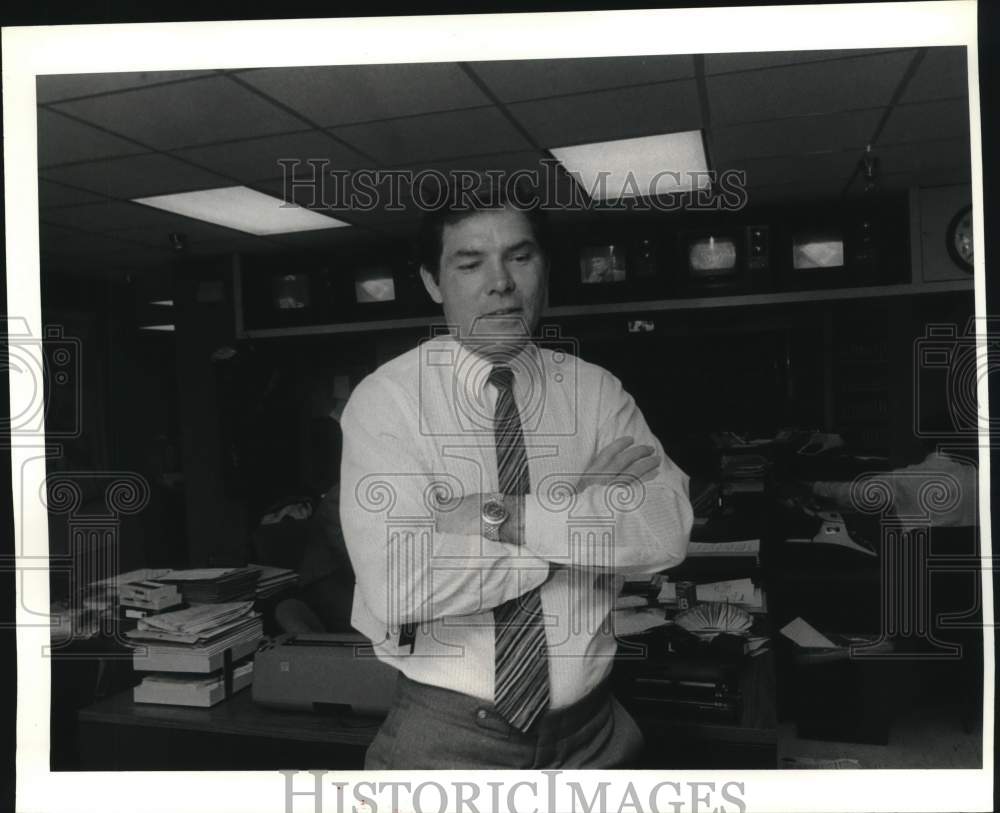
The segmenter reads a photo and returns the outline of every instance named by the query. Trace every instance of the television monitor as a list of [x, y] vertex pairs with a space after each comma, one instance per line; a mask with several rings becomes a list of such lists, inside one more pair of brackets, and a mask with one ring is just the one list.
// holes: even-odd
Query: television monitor
[[377, 266], [358, 269], [355, 273], [355, 295], [357, 303], [361, 304], [365, 303], [386, 302], [394, 301], [396, 298], [394, 277], [391, 269], [386, 266]]
[[733, 275], [738, 273], [737, 249], [735, 239], [729, 236], [706, 235], [691, 239], [688, 243], [688, 258], [689, 274], [694, 281], [708, 281]]
[[580, 279], [583, 284], [593, 284], [613, 282], [622, 282], [626, 279], [627, 273], [626, 253], [623, 247], [615, 245], [587, 246], [581, 250], [580, 259]]
[[829, 231], [817, 232], [801, 232], [794, 235], [792, 241], [792, 265], [794, 270], [809, 270], [843, 268], [845, 264], [844, 240], [840, 231]]
[[286, 273], [274, 275], [272, 282], [272, 302], [275, 309], [282, 311], [303, 309], [309, 307], [310, 301], [309, 279], [305, 273]]

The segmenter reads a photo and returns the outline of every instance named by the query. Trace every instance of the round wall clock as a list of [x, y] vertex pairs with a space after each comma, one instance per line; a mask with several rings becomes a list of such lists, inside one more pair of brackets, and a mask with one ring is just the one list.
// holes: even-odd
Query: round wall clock
[[968, 273], [972, 273], [974, 254], [971, 209], [971, 204], [960, 209], [953, 217], [948, 225], [945, 238], [948, 254], [957, 266]]

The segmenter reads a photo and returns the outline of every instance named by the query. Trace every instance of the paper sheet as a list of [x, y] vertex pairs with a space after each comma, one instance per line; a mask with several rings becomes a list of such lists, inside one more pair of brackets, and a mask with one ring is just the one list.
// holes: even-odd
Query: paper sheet
[[799, 616], [798, 617], [781, 628], [780, 633], [801, 647], [810, 648], [840, 648]]
[[173, 570], [163, 573], [158, 577], [162, 580], [177, 581], [202, 580], [210, 580], [219, 578], [242, 570], [242, 568], [208, 568], [204, 569], [195, 569]]

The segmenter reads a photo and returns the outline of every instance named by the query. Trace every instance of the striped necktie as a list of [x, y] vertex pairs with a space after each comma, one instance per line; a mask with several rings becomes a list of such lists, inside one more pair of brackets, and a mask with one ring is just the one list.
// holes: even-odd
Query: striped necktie
[[[549, 681], [546, 642], [539, 588], [535, 588], [494, 608], [495, 636], [495, 676], [494, 705], [498, 713], [514, 727], [523, 732], [527, 732], [549, 705]], [[513, 392], [513, 371], [505, 365], [497, 365], [491, 371], [489, 380], [498, 390], [494, 421], [499, 489], [503, 494], [524, 495], [530, 490], [528, 466], [520, 418]]]

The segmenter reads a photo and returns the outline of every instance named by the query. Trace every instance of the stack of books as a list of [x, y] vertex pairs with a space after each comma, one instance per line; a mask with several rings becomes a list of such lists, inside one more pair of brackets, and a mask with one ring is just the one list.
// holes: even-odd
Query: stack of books
[[254, 611], [252, 601], [194, 605], [185, 609], [140, 619], [136, 629], [124, 633], [137, 647], [133, 654], [133, 667], [136, 672], [148, 673], [134, 690], [135, 702], [210, 707], [250, 684], [252, 680], [252, 659], [263, 637], [263, 627], [260, 614]]
[[236, 568], [214, 568], [179, 570], [172, 570], [158, 577], [157, 581], [177, 585], [185, 602], [191, 604], [241, 601], [254, 598], [260, 571], [253, 567], [238, 567]]
[[248, 567], [258, 570], [259, 576], [256, 586], [256, 599], [265, 599], [277, 594], [299, 583], [299, 575], [294, 571], [289, 569], [249, 563]]
[[125, 618], [134, 619], [141, 619], [164, 612], [168, 610], [179, 609], [183, 604], [181, 595], [175, 585], [147, 580], [121, 585], [118, 590], [118, 599], [122, 614]]

